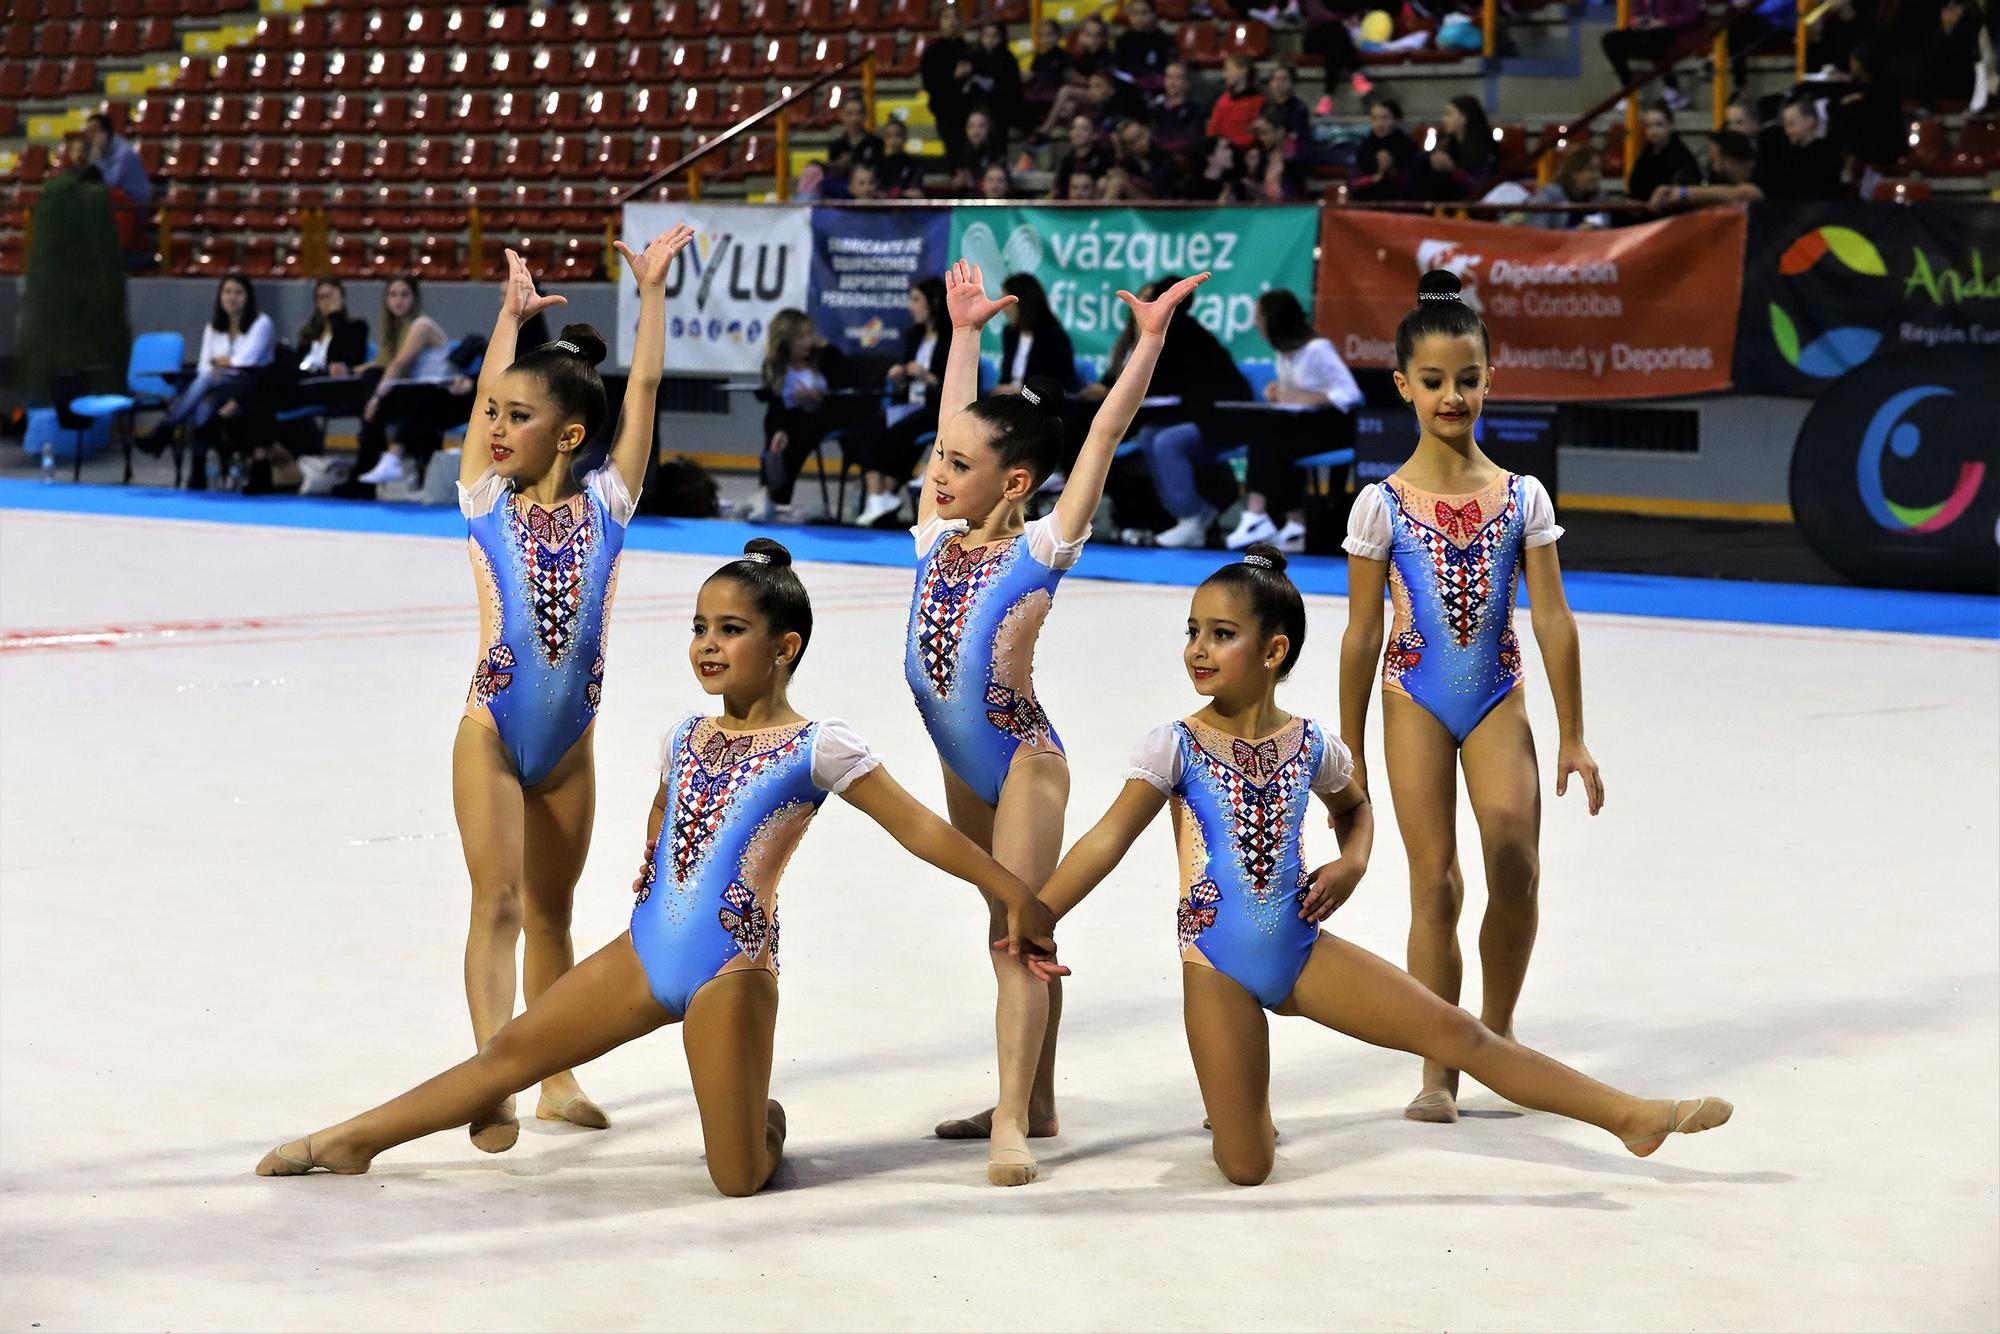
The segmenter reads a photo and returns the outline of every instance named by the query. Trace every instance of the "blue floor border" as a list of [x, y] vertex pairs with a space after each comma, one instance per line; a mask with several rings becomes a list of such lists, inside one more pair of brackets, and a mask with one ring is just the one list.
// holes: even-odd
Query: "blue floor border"
[[[1579, 611], [1666, 618], [2000, 639], [2000, 598], [1962, 594], [1570, 571], [1563, 578], [1569, 601]], [[0, 509], [418, 536], [460, 537], [464, 521], [451, 509], [290, 496], [247, 498], [238, 495], [0, 479]], [[628, 549], [733, 556], [752, 535], [776, 536], [803, 560], [913, 569], [909, 538], [900, 533], [833, 527], [761, 527], [719, 520], [680, 520], [641, 516], [630, 526]], [[1192, 587], [1223, 561], [1221, 553], [1102, 545], [1091, 548], [1076, 577]], [[1345, 560], [1337, 557], [1295, 557], [1291, 573], [1306, 593], [1343, 596], [1347, 590]]]

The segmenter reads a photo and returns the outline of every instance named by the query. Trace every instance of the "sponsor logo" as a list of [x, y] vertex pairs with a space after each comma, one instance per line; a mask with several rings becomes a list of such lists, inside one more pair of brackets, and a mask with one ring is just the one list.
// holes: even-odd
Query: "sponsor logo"
[[1856, 465], [1857, 486], [1863, 505], [1876, 523], [1888, 531], [1938, 532], [1955, 522], [1971, 506], [1985, 475], [1985, 463], [1961, 461], [1957, 478], [1946, 498], [1928, 506], [1907, 506], [1888, 499], [1883, 484], [1884, 450], [1902, 459], [1912, 459], [1922, 445], [1922, 433], [1916, 425], [1905, 419], [1912, 406], [1929, 399], [1954, 396], [1953, 389], [1933, 384], [1910, 387], [1892, 396], [1873, 415], [1863, 435]]
[[[1779, 303], [1769, 304], [1770, 331], [1781, 356], [1801, 373], [1821, 379], [1834, 379], [1873, 356], [1883, 339], [1879, 330], [1856, 326], [1829, 329], [1802, 346], [1795, 322]], [[1858, 232], [1846, 227], [1826, 226], [1813, 229], [1791, 244], [1779, 258], [1779, 273], [1790, 278], [1806, 274], [1827, 257], [1851, 272], [1871, 277], [1886, 277], [1887, 268], [1876, 246]]]

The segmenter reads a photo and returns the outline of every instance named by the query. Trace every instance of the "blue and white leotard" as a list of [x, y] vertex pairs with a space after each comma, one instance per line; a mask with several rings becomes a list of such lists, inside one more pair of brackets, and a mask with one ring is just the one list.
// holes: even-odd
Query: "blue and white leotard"
[[1264, 1008], [1273, 1008], [1289, 997], [1319, 935], [1319, 926], [1298, 916], [1310, 875], [1302, 853], [1304, 821], [1312, 795], [1339, 792], [1352, 778], [1352, 757], [1343, 743], [1312, 720], [1294, 717], [1274, 734], [1251, 742], [1236, 738], [1191, 718], [1153, 728], [1132, 752], [1125, 777], [1149, 783], [1170, 799], [1182, 879], [1177, 921], [1182, 961], [1217, 969], [1243, 986]]
[[459, 485], [460, 509], [468, 521], [470, 554], [481, 599], [484, 652], [469, 689], [465, 715], [497, 730], [509, 753], [522, 786], [531, 787], [545, 779], [595, 718], [602, 685], [607, 624], [623, 541], [635, 504], [615, 467], [608, 465], [589, 474], [580, 493], [550, 509], [512, 494], [509, 481], [490, 469], [470, 487]]
[[657, 838], [648, 849], [629, 934], [656, 1000], [674, 1015], [684, 1017], [696, 991], [715, 976], [746, 968], [778, 969], [777, 885], [788, 859], [820, 804], [878, 766], [880, 761], [844, 723], [830, 719], [750, 732], [724, 731], [711, 719], [691, 714], [674, 723], [663, 740], [659, 767], [667, 798]]
[[942, 761], [987, 804], [997, 806], [1008, 771], [1019, 757], [1041, 753], [1063, 754], [1061, 741], [1033, 693], [1032, 664], [1037, 639], [1060, 579], [1078, 560], [1090, 530], [1072, 542], [1061, 541], [1054, 515], [1028, 523], [1022, 533], [970, 551], [961, 544], [966, 522], [936, 520], [914, 531], [919, 562], [906, 643], [906, 678]]
[[1534, 477], [1507, 474], [1478, 493], [1447, 496], [1421, 491], [1393, 476], [1358, 493], [1343, 548], [1354, 556], [1388, 562], [1387, 581], [1395, 612], [1384, 656], [1383, 688], [1409, 698], [1437, 718], [1460, 744], [1523, 679], [1519, 641], [1511, 625], [1524, 549], [1555, 543], [1562, 535], [1545, 488]]

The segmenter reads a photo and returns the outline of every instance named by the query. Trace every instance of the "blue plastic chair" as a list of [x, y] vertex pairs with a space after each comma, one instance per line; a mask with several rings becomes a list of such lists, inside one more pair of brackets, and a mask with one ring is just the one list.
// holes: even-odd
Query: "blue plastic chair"
[[[63, 430], [75, 433], [77, 442], [73, 465], [73, 481], [80, 481], [81, 463], [84, 454], [86, 433], [95, 430], [98, 420], [115, 418], [131, 411], [135, 400], [126, 394], [84, 394], [95, 376], [88, 370], [53, 377], [51, 381], [52, 397], [58, 423]], [[125, 480], [129, 482], [131, 475], [130, 447], [128, 442]]]
[[178, 392], [178, 386], [172, 377], [182, 369], [185, 353], [185, 338], [180, 332], [149, 332], [138, 335], [133, 342], [127, 370], [127, 387], [135, 402], [135, 410], [169, 406]]

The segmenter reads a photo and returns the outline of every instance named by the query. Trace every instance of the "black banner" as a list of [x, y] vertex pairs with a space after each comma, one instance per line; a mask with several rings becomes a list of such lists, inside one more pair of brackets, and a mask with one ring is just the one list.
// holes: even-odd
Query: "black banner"
[[[1495, 404], [1488, 401], [1475, 425], [1475, 440], [1490, 460], [1509, 471], [1539, 479], [1554, 501], [1558, 493], [1555, 408], [1512, 404]], [[1355, 480], [1357, 486], [1383, 481], [1414, 453], [1419, 434], [1414, 413], [1408, 406], [1385, 408], [1365, 406], [1354, 411]]]
[[1994, 423], [2000, 419], [2000, 358], [1984, 348], [1901, 349], [1875, 356], [1825, 390], [1800, 428], [1791, 470], [1791, 499], [1798, 528], [1826, 563], [1860, 583], [1895, 587], [1992, 593], [2000, 590], [2000, 547], [1996, 547], [1996, 525], [2000, 525], [2000, 451], [1994, 447]]
[[1743, 392], [1816, 398], [1844, 373], [1875, 358], [1904, 348], [1973, 349], [2000, 359], [2000, 206], [1987, 204], [1917, 205], [1833, 203], [1754, 205], [1750, 217], [1734, 368], [1735, 387]]

